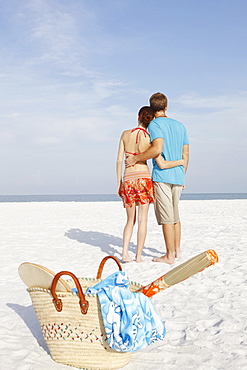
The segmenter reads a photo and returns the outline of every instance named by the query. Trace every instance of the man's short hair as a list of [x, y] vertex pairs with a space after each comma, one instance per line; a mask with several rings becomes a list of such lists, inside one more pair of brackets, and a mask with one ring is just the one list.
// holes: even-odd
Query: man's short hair
[[167, 97], [163, 94], [158, 92], [152, 95], [149, 100], [151, 108], [156, 112], [157, 111], [165, 110], [165, 109], [167, 106], [168, 101]]

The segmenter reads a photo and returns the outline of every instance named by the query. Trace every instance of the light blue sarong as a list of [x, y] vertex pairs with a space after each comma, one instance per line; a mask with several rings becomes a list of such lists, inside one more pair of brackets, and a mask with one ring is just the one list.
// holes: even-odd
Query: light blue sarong
[[165, 325], [154, 308], [150, 299], [143, 294], [130, 292], [129, 287], [129, 282], [126, 272], [120, 271], [111, 275], [107, 278], [93, 287], [90, 287], [86, 292], [98, 294], [101, 306], [102, 315], [107, 337], [109, 346], [116, 351], [127, 352], [133, 352], [144, 348], [158, 340], [163, 340], [166, 333]]

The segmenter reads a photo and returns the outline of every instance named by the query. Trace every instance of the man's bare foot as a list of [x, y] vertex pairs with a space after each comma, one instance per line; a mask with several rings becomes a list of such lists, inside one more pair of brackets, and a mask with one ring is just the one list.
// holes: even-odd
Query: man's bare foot
[[177, 259], [181, 259], [182, 255], [181, 257], [181, 251], [180, 250], [176, 250], [175, 255], [176, 260]]
[[173, 258], [169, 258], [165, 255], [159, 258], [153, 258], [152, 261], [155, 262], [160, 262], [170, 264], [170, 265], [174, 263], [175, 262], [175, 258], [171, 259]]

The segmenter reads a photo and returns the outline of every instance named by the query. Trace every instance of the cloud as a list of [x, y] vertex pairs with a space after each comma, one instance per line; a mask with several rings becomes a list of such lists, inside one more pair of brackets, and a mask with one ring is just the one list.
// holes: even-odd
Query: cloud
[[[9, 22], [10, 34], [15, 35], [15, 46], [11, 52], [11, 56], [15, 55], [15, 58], [18, 63], [29, 68], [39, 68], [43, 72], [67, 76], [80, 76], [88, 78], [102, 78], [103, 70], [109, 68], [109, 57], [116, 58], [116, 62], [121, 61], [128, 51], [135, 51], [139, 42], [133, 42], [136, 36], [132, 34], [131, 41], [118, 32], [112, 33], [112, 30], [105, 21], [104, 12], [98, 4], [92, 4], [82, 0], [78, 1], [69, 1], [62, 2], [58, 0], [28, 0], [19, 4], [18, 1], [14, 1], [12, 7], [5, 11]], [[114, 13], [115, 4], [109, 4], [112, 13]], [[107, 9], [105, 14], [109, 16]], [[6, 47], [8, 50], [8, 45], [6, 40]]]
[[212, 96], [208, 97], [197, 94], [190, 94], [179, 97], [175, 102], [174, 114], [183, 122], [185, 122], [192, 137], [192, 140], [207, 141], [221, 145], [228, 145], [237, 149], [246, 150], [247, 125], [243, 124], [244, 120], [247, 115], [247, 91], [236, 91], [229, 95]]
[[[79, 75], [90, 74], [87, 64], [89, 53], [88, 45], [89, 39], [87, 31], [89, 27], [97, 27], [97, 23], [93, 11], [86, 8], [84, 1], [76, 2], [70, 2], [69, 6], [65, 3], [55, 0], [48, 1], [48, 0], [29, 0], [22, 2], [15, 1], [4, 7], [3, 13], [3, 17], [8, 20], [7, 25], [9, 28], [9, 37], [14, 36], [13, 40], [2, 40], [7, 43], [5, 49], [12, 64], [20, 67], [24, 67], [45, 69], [48, 74], [53, 65], [53, 73], [56, 66], [56, 73], [63, 73], [69, 75]], [[8, 42], [12, 43], [11, 52], [8, 46]]]
[[187, 107], [193, 109], [208, 109], [212, 110], [213, 109], [217, 110], [236, 109], [246, 109], [247, 95], [247, 91], [235, 91], [230, 95], [209, 96], [201, 96], [197, 93], [192, 93], [181, 96], [173, 101], [173, 103], [176, 103], [186, 108]]
[[58, 137], [50, 137], [46, 136], [48, 137], [42, 137], [34, 138], [33, 143], [34, 145], [43, 146], [53, 146], [61, 143], [61, 139]]
[[118, 94], [119, 92], [124, 90], [124, 86], [123, 82], [118, 81], [104, 80], [99, 80], [95, 82], [93, 86], [93, 89], [98, 97], [103, 98], [107, 98], [115, 94]]
[[[207, 192], [243, 191], [244, 187], [241, 185], [246, 182], [245, 165], [244, 163], [247, 153], [246, 139], [247, 135], [247, 126], [244, 122], [247, 112], [247, 91], [232, 91], [231, 94], [217, 95], [208, 96], [194, 93], [190, 93], [179, 97], [175, 100], [171, 101], [171, 105], [173, 109], [172, 116], [184, 123], [188, 130], [190, 141], [190, 163], [188, 173], [186, 177], [188, 186], [187, 190], [190, 192], [196, 191]], [[234, 183], [233, 179], [238, 179], [237, 183]]]
[[21, 116], [21, 113], [15, 112], [11, 113], [7, 114], [1, 116], [5, 118], [11, 118], [9, 119], [16, 118], [17, 118]]

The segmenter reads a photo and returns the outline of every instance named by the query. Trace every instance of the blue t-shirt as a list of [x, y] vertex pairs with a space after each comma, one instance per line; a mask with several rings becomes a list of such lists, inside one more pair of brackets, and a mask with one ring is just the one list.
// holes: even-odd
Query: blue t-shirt
[[[163, 117], [159, 117], [150, 122], [148, 129], [151, 142], [158, 138], [163, 138], [164, 140], [162, 155], [164, 159], [170, 161], [183, 159], [182, 158], [183, 145], [189, 144], [188, 135], [186, 129], [183, 124], [173, 119]], [[157, 164], [153, 158], [153, 166], [152, 177], [153, 181], [157, 182], [161, 182], [173, 184], [178, 185], [184, 185], [184, 180], [185, 174], [183, 166], [178, 166], [173, 168], [167, 169], [160, 169]]]

